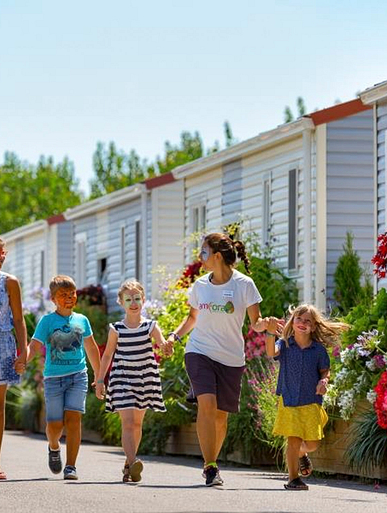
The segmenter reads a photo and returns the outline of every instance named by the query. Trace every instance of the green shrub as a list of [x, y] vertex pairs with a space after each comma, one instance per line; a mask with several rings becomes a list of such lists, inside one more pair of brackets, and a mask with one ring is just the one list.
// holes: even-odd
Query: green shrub
[[[345, 315], [349, 312], [351, 308], [360, 303], [365, 304], [369, 304], [372, 299], [373, 293], [373, 289], [370, 278], [366, 271], [363, 271], [360, 265], [360, 258], [353, 246], [353, 234], [347, 231], [346, 240], [343, 246], [343, 253], [339, 258], [334, 274], [334, 287], [333, 296], [336, 302], [338, 311], [340, 315]], [[362, 277], [364, 277], [364, 287], [361, 283]]]
[[352, 424], [350, 434], [350, 443], [345, 453], [345, 457], [349, 465], [352, 469], [359, 470], [367, 476], [376, 468], [384, 464], [387, 460], [387, 430], [383, 429], [378, 425], [375, 410], [371, 408]]

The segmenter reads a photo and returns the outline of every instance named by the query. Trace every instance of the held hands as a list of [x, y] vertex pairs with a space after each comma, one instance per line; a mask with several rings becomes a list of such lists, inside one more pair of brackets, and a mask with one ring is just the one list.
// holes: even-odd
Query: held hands
[[25, 372], [26, 368], [26, 357], [27, 357], [26, 353], [21, 353], [16, 359], [14, 363], [14, 368], [17, 374], [22, 374]]
[[316, 395], [324, 395], [327, 391], [328, 382], [328, 378], [323, 378], [325, 379], [320, 379], [317, 385], [316, 390]]
[[95, 388], [95, 394], [98, 399], [103, 400], [105, 399], [106, 392], [105, 385], [102, 381], [102, 384], [100, 381], [102, 380], [97, 380]]
[[169, 357], [172, 356], [174, 350], [173, 347], [174, 341], [173, 336], [170, 336], [160, 347], [160, 349], [162, 353], [165, 357]]
[[256, 324], [252, 326], [255, 331], [260, 332], [266, 331], [270, 333], [274, 334], [279, 337], [282, 333], [283, 327], [285, 322], [283, 319], [279, 319], [275, 317], [266, 317], [259, 320]]

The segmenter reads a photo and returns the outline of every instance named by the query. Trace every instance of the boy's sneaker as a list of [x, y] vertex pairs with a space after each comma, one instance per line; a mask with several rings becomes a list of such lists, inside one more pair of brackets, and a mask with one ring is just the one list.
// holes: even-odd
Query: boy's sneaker
[[66, 465], [64, 469], [64, 479], [67, 480], [78, 480], [78, 477], [76, 471], [76, 466]]
[[49, 446], [48, 448], [48, 464], [50, 469], [52, 473], [56, 474], [60, 473], [62, 469], [62, 465], [60, 449], [54, 450], [52, 450]]
[[205, 475], [206, 481], [206, 486], [224, 485], [223, 484], [224, 482], [220, 475], [218, 467], [213, 466], [209, 466], [204, 469], [203, 474]]

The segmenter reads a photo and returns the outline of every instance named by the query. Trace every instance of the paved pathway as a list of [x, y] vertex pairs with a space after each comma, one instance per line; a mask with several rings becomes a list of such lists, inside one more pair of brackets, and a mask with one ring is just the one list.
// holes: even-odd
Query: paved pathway
[[189, 513], [193, 512], [232, 513], [238, 512], [327, 513], [370, 513], [387, 511], [387, 486], [382, 486], [375, 492], [373, 485], [365, 485], [352, 481], [309, 479], [310, 488], [309, 492], [290, 492], [283, 489], [284, 474], [248, 468], [227, 467], [221, 471], [226, 484], [222, 487], [206, 488], [201, 477], [200, 459], [173, 457], [145, 457], [143, 481], [137, 485], [121, 483], [122, 452], [118, 448], [89, 444], [82, 445], [77, 465], [80, 480], [76, 482], [63, 481], [62, 477], [52, 475], [47, 466], [46, 457], [47, 445], [43, 435], [27, 435], [17, 432], [6, 432], [3, 447], [2, 464], [8, 475], [8, 481], [0, 483], [0, 513], [41, 513], [45, 512], [66, 513], [90, 512], [95, 513]]

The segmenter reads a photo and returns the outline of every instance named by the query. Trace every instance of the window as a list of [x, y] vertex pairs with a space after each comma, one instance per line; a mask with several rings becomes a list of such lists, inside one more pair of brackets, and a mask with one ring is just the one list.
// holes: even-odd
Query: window
[[121, 277], [124, 278], [126, 269], [125, 268], [125, 255], [126, 257], [125, 244], [126, 241], [125, 236], [125, 227], [126, 226], [122, 225], [120, 231], [120, 269]]
[[97, 262], [97, 283], [101, 285], [105, 285], [107, 282], [107, 259], [106, 257], [104, 258], [100, 258]]
[[86, 233], [78, 233], [75, 238], [75, 270], [76, 282], [78, 289], [86, 286], [87, 277], [86, 276]]
[[293, 169], [289, 171], [288, 184], [288, 270], [295, 270], [297, 267], [297, 211], [298, 207], [297, 194], [297, 169]]
[[270, 241], [271, 217], [271, 184], [270, 175], [266, 175], [263, 180], [262, 187], [262, 238], [263, 244], [268, 244]]
[[44, 268], [45, 264], [44, 254], [44, 250], [41, 250], [34, 253], [31, 258], [31, 279], [33, 288], [38, 287], [43, 287], [45, 284]]
[[202, 198], [198, 198], [192, 201], [190, 208], [189, 219], [189, 226], [190, 234], [193, 235], [193, 240], [191, 250], [196, 250], [199, 246], [199, 237], [205, 230], [207, 221], [206, 200]]
[[135, 276], [138, 281], [141, 281], [141, 224], [140, 220], [136, 220], [135, 223]]

